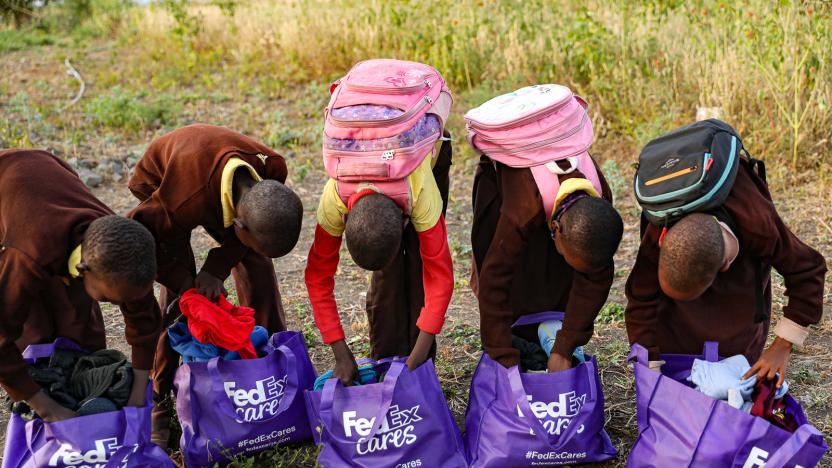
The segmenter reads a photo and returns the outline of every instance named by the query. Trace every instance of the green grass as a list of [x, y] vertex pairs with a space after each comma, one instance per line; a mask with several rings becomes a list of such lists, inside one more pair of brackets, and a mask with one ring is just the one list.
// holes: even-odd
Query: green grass
[[623, 305], [613, 302], [608, 302], [603, 307], [595, 320], [600, 323], [612, 323], [624, 321], [624, 314], [625, 308]]
[[127, 130], [135, 132], [144, 129], [168, 125], [175, 123], [180, 111], [179, 101], [172, 96], [164, 94], [149, 94], [129, 91], [117, 86], [106, 93], [97, 95], [86, 103], [84, 109], [95, 124], [117, 129]]
[[8, 29], [0, 29], [0, 53], [14, 51], [23, 50], [32, 47], [56, 44], [57, 40], [56, 37], [46, 32], [34, 29], [24, 29], [20, 30]]

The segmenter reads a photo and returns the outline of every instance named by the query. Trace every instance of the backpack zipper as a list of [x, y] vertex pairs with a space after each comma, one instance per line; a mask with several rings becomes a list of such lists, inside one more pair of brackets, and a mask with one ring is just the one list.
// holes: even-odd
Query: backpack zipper
[[651, 179], [645, 182], [644, 186], [649, 186], [675, 178], [695, 172], [698, 168], [698, 165], [695, 165], [688, 168], [677, 171], [657, 178]]
[[390, 161], [403, 154], [420, 151], [422, 148], [433, 145], [438, 139], [434, 137], [438, 134], [434, 134], [426, 138], [409, 147], [380, 150], [352, 151], [335, 150], [329, 149], [325, 150], [329, 156], [333, 156], [338, 157], [343, 156], [351, 158], [373, 158], [377, 157], [383, 161]]
[[[531, 121], [543, 118], [569, 104], [570, 100], [566, 100], [558, 106], [544, 108], [527, 115], [519, 119], [506, 124], [488, 124], [477, 121], [473, 119], [468, 119], [468, 126], [470, 127], [488, 130], [505, 130], [521, 126]], [[574, 100], [574, 95], [570, 98]]]
[[335, 126], [342, 127], [380, 127], [397, 124], [408, 120], [415, 114], [427, 105], [432, 105], [434, 101], [427, 92], [419, 101], [419, 104], [413, 107], [406, 112], [398, 116], [389, 119], [377, 120], [354, 120], [350, 121], [340, 120], [334, 117], [330, 111], [329, 118]]
[[[585, 113], [580, 124], [567, 132], [551, 138], [515, 148], [506, 149], [508, 148], [490, 149], [485, 152], [488, 154], [513, 154], [523, 152], [545, 146], [568, 138], [579, 132], [584, 126], [588, 120], [588, 114]], [[486, 137], [485, 141], [489, 141]], [[476, 136], [481, 137], [481, 134]]]
[[412, 94], [424, 88], [432, 89], [433, 83], [428, 78], [433, 76], [431, 75], [426, 75], [423, 79], [421, 84], [404, 87], [393, 87], [371, 86], [350, 83], [348, 79], [344, 82], [344, 86], [350, 90], [378, 94], [402, 94], [400, 95]]

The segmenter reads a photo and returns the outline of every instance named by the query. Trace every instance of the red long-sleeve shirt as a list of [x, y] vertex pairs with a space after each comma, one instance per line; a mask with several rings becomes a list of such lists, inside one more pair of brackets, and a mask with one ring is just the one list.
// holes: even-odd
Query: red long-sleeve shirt
[[[338, 312], [334, 294], [334, 277], [338, 266], [341, 237], [332, 235], [317, 224], [313, 244], [310, 250], [305, 275], [305, 280], [313, 311], [315, 322], [321, 333], [324, 343], [329, 344], [341, 340], [345, 337]], [[454, 281], [451, 255], [447, 240], [447, 231], [443, 215], [435, 226], [423, 232], [418, 232], [423, 269], [423, 281], [425, 293], [425, 305], [416, 324], [419, 329], [432, 334], [438, 334], [441, 330], [452, 294]]]

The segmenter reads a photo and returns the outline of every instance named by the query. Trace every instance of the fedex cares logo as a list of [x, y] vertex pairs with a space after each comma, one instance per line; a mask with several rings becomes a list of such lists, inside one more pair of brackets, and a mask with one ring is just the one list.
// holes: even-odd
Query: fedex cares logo
[[91, 450], [82, 452], [74, 450], [70, 444], [61, 444], [59, 449], [53, 454], [48, 463], [48, 466], [53, 467], [96, 468], [103, 468], [107, 465], [109, 458], [121, 448], [117, 438], [108, 438], [95, 441], [95, 448]]
[[[743, 466], [743, 468], [761, 468], [766, 466], [766, 462], [769, 456], [769, 452], [758, 447], [753, 447], [750, 453]], [[795, 465], [795, 468], [804, 468], [799, 465]]]
[[286, 387], [288, 375], [278, 379], [273, 376], [255, 382], [253, 388], [238, 388], [237, 383], [233, 381], [224, 383], [224, 389], [228, 398], [232, 400], [238, 417], [236, 422], [251, 422], [260, 421], [275, 416]]
[[369, 419], [358, 417], [356, 411], [346, 411], [342, 414], [344, 431], [347, 437], [358, 436], [357, 453], [363, 455], [379, 451], [384, 451], [391, 447], [398, 448], [413, 444], [417, 439], [413, 425], [423, 419], [418, 413], [420, 405], [416, 405], [410, 408], [401, 408], [397, 405], [391, 405], [381, 425], [380, 429], [372, 439], [366, 439], [370, 434], [375, 423], [375, 417]]
[[[543, 426], [550, 435], [560, 435], [562, 431], [568, 427], [573, 417], [577, 415], [584, 404], [586, 399], [586, 393], [576, 397], [576, 392], [572, 391], [567, 393], [559, 394], [558, 398], [554, 401], [549, 402], [539, 401], [534, 401], [532, 395], [527, 395], [531, 410], [536, 418], [540, 420]], [[518, 404], [517, 410], [518, 416], [523, 417], [524, 416]], [[576, 431], [580, 433], [584, 430], [583, 425]], [[534, 430], [529, 430], [532, 435]]]

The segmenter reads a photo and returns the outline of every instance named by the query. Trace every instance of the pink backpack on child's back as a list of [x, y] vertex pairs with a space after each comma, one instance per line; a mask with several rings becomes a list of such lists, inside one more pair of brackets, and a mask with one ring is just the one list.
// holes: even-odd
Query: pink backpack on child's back
[[546, 84], [525, 87], [513, 92], [496, 97], [469, 111], [465, 116], [468, 132], [467, 139], [474, 149], [491, 159], [513, 167], [530, 169], [538, 186], [547, 216], [551, 221], [560, 184], [558, 176], [578, 170], [590, 181], [598, 193], [602, 192], [598, 174], [594, 163], [587, 152], [594, 139], [592, 124], [586, 110], [587, 105], [585, 101], [572, 93], [570, 89], [562, 85]]
[[420, 63], [388, 59], [374, 59], [358, 63], [341, 79], [335, 82], [330, 89], [331, 99], [326, 109], [323, 150], [325, 168], [330, 177], [336, 180], [338, 194], [347, 207], [352, 195], [367, 188], [375, 190], [393, 199], [407, 216], [411, 213], [412, 196], [407, 179], [429, 155], [436, 155], [435, 144], [442, 136], [453, 99], [444, 80], [436, 69]]

